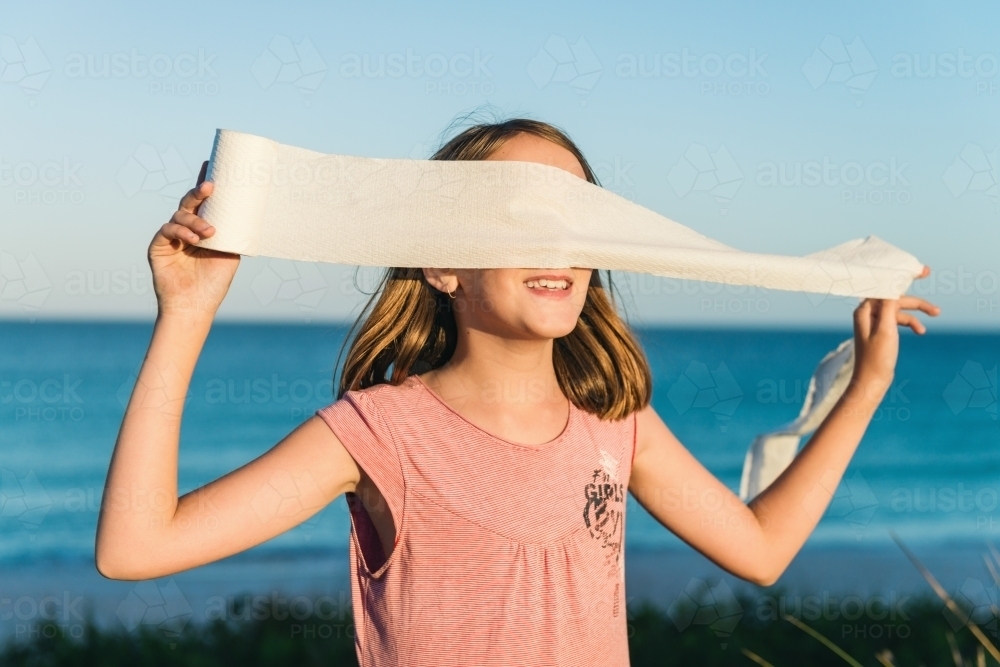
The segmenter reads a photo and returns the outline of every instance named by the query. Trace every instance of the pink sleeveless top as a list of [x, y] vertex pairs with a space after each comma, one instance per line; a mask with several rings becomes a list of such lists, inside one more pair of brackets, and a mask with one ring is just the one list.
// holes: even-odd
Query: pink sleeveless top
[[624, 591], [624, 536], [625, 502], [635, 445], [635, 417], [606, 422], [571, 405], [567, 426], [558, 438], [537, 448], [509, 443], [472, 425], [437, 397], [416, 375], [397, 386], [381, 385], [352, 393], [318, 412], [386, 499], [397, 529], [396, 545], [387, 561], [369, 516], [352, 493], [348, 498], [352, 516], [350, 551], [356, 647], [361, 666], [581, 665], [624, 666], [629, 664]]

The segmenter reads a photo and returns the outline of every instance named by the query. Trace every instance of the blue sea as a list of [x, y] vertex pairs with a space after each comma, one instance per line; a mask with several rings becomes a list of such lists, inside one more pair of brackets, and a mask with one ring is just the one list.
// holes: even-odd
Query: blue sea
[[[866, 434], [831, 507], [810, 541], [811, 546], [838, 547], [879, 542], [890, 527], [912, 545], [975, 542], [1000, 538], [1000, 431], [997, 419], [997, 363], [1000, 356], [1000, 334], [932, 333], [922, 337], [904, 331], [895, 382]], [[0, 568], [24, 564], [82, 565], [92, 563], [94, 535], [104, 480], [122, 414], [152, 332], [149, 323], [7, 323], [0, 324]], [[729, 487], [737, 490], [745, 451], [754, 436], [796, 418], [817, 361], [851, 332], [823, 331], [648, 329], [639, 332], [654, 372], [654, 406], [680, 440]], [[342, 326], [219, 324], [214, 327], [196, 369], [185, 410], [180, 451], [180, 485], [182, 493], [202, 485], [259, 456], [332, 398], [334, 365], [346, 330]], [[350, 520], [342, 497], [303, 525], [242, 555], [243, 560], [345, 553]], [[626, 536], [629, 549], [677, 549], [682, 544], [630, 499]]]

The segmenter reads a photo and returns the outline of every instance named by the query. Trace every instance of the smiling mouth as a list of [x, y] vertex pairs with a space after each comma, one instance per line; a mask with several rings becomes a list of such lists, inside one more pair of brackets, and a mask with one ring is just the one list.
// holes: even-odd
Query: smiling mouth
[[565, 278], [548, 277], [544, 278], [534, 278], [524, 281], [524, 285], [531, 289], [554, 291], [567, 291], [572, 285], [572, 281]]

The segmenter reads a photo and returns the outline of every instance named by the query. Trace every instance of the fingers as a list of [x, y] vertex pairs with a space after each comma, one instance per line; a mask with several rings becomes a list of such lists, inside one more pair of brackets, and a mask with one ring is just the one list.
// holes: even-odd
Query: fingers
[[[899, 305], [900, 311], [905, 310], [919, 310], [933, 317], [939, 315], [941, 311], [939, 307], [921, 298], [910, 296], [904, 296], [899, 299]], [[926, 333], [926, 328], [920, 320], [914, 315], [902, 312], [897, 313], [897, 320], [900, 325], [908, 326], [916, 333], [921, 335]]]
[[919, 278], [924, 278], [930, 275], [931, 271], [930, 267], [926, 265], [925, 264], [922, 270], [922, 271], [916, 278], [921, 279]]
[[[214, 191], [213, 183], [205, 181], [208, 165], [207, 161], [202, 164], [195, 187], [186, 193], [179, 203], [178, 208], [169, 221], [162, 226], [158, 236], [170, 243], [176, 240], [191, 245], [196, 245], [203, 239], [214, 235], [215, 229], [206, 221], [198, 216], [197, 212], [200, 206]], [[163, 242], [154, 239], [154, 243], [159, 244]]]
[[172, 222], [168, 222], [163, 225], [160, 230], [160, 234], [168, 241], [178, 240], [191, 245], [197, 244], [200, 240], [200, 236], [185, 226]]
[[182, 211], [177, 211], [169, 222], [163, 225], [160, 231], [166, 239], [176, 239], [192, 244], [196, 244], [204, 238], [212, 236], [216, 230], [211, 225], [195, 214]]
[[899, 298], [900, 308], [909, 310], [916, 309], [932, 316], [936, 316], [941, 313], [941, 308], [921, 298], [911, 296], [903, 296]]
[[184, 195], [179, 204], [178, 210], [190, 213], [195, 213], [197, 209], [211, 194], [214, 188], [212, 182], [200, 182], [197, 186]]
[[921, 298], [910, 296], [904, 296], [898, 299], [866, 299], [855, 311], [855, 333], [864, 341], [874, 332], [894, 333], [897, 325], [908, 327], [918, 334], [926, 334], [926, 327], [916, 315], [904, 312], [904, 310], [919, 310], [931, 316], [936, 316], [942, 311], [939, 307]]
[[871, 330], [872, 306], [872, 301], [869, 299], [865, 299], [854, 312], [854, 327], [856, 337], [864, 340], [868, 338]]
[[206, 238], [215, 234], [215, 228], [209, 223], [195, 214], [177, 211], [171, 219], [171, 221], [182, 225], [199, 234], [201, 238]]
[[899, 325], [910, 327], [914, 332], [921, 335], [926, 333], [926, 328], [916, 316], [911, 314], [901, 312], [897, 314], [897, 321]]
[[868, 339], [874, 332], [885, 333], [894, 333], [898, 323], [913, 327], [919, 334], [926, 330], [920, 321], [915, 316], [901, 312], [901, 300], [887, 299], [865, 299], [854, 312], [854, 319], [856, 336], [863, 340]]

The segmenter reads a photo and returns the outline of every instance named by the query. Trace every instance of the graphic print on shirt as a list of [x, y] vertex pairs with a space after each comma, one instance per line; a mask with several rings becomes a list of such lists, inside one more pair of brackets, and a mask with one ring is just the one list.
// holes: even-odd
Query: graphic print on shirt
[[601, 467], [594, 470], [590, 482], [584, 488], [586, 503], [583, 513], [585, 523], [594, 539], [599, 540], [604, 554], [609, 577], [616, 577], [615, 595], [613, 615], [617, 617], [619, 612], [619, 593], [623, 570], [621, 558], [624, 524], [624, 485], [618, 482], [618, 461], [602, 448], [601, 452]]

